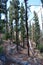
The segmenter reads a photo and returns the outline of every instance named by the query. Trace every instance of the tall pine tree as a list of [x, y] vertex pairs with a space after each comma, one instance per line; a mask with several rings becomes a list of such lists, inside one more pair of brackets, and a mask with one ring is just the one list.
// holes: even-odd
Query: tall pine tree
[[10, 31], [10, 35], [12, 41], [13, 39], [13, 7], [10, 2], [9, 13], [9, 19]]
[[18, 52], [18, 47], [19, 41], [18, 43], [19, 37], [18, 27], [19, 23], [19, 3], [20, 5], [19, 0], [13, 0], [9, 3], [11, 3], [12, 9], [12, 17], [14, 21], [15, 19], [16, 29], [16, 38], [17, 50]]
[[21, 36], [23, 43], [23, 48], [25, 44], [24, 45], [25, 33], [25, 10], [23, 4], [21, 4], [20, 13], [20, 24]]
[[38, 42], [37, 42], [40, 37], [40, 29], [38, 17], [37, 13], [34, 11], [34, 16], [35, 28], [35, 38], [36, 46], [40, 43]]

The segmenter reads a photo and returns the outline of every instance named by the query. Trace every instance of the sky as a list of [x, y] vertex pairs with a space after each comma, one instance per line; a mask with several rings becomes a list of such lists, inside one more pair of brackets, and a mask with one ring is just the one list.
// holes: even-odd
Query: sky
[[[30, 7], [31, 13], [28, 9], [28, 13], [29, 17], [28, 21], [32, 19], [33, 17], [33, 12], [36, 11], [38, 15], [39, 19], [40, 28], [42, 29], [42, 25], [41, 16], [41, 8], [43, 12], [42, 6], [32, 6]], [[28, 2], [28, 8], [29, 6], [30, 5], [41, 5], [41, 1], [39, 0], [28, 0], [27, 4]], [[7, 6], [8, 8], [10, 4], [10, 0], [8, 0]], [[24, 0], [20, 0], [20, 4], [25, 2], [24, 1]], [[30, 21], [33, 22], [33, 21], [34, 20]], [[2, 16], [2, 18], [3, 18], [3, 17]]]
[[[28, 5], [40, 5], [41, 3], [41, 1], [39, 0], [28, 0]], [[24, 0], [18, 0], [21, 2], [19, 3], [24, 3]], [[11, 0], [8, 0], [8, 8], [9, 6], [9, 1]], [[37, 2], [36, 3], [36, 1], [37, 1]]]

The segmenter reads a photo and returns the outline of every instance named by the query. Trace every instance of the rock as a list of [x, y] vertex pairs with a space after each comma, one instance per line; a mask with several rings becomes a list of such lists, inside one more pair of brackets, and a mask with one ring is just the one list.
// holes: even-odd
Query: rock
[[14, 63], [13, 63], [9, 65], [14, 65]]
[[3, 63], [0, 59], [0, 65], [3, 65]]
[[15, 63], [19, 65], [28, 65], [29, 64], [28, 61], [23, 61], [22, 59], [18, 58], [16, 58], [10, 57], [10, 60]]
[[28, 65], [29, 64], [28, 61], [22, 61], [21, 60], [20, 65]]
[[24, 49], [22, 47], [18, 46], [19, 51], [22, 51]]
[[30, 65], [32, 64], [27, 64]]

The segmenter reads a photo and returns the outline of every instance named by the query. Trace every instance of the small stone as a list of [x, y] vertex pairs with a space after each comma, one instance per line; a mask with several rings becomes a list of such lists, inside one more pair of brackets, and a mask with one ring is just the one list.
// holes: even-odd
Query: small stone
[[13, 63], [9, 65], [14, 65], [14, 63]]
[[0, 59], [0, 65], [3, 65], [3, 63]]
[[29, 64], [28, 61], [21, 61], [20, 64], [23, 65], [28, 65]]

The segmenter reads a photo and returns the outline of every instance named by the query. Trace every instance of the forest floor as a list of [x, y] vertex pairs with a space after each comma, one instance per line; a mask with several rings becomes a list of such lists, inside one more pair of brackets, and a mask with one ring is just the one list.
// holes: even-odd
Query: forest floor
[[17, 53], [16, 44], [10, 44], [6, 42], [6, 43], [3, 44], [4, 49], [4, 53], [5, 51], [7, 58], [11, 61], [6, 63], [8, 64], [5, 65], [43, 65], [43, 54], [42, 54], [38, 51], [40, 50], [34, 49], [32, 54], [32, 50], [30, 50], [30, 56], [28, 56], [28, 49], [26, 45], [25, 48], [20, 47], [19, 45], [18, 49], [19, 47], [19, 51]]

